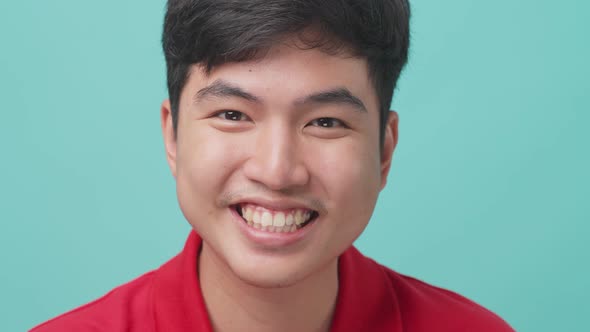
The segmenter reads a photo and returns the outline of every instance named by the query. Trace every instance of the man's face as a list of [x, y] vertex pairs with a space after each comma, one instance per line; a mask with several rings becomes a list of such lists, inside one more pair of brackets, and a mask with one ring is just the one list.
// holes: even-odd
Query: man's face
[[294, 284], [336, 261], [337, 257], [359, 236], [369, 221], [379, 192], [385, 183], [391, 157], [397, 138], [397, 116], [392, 112], [386, 131], [384, 149], [380, 154], [378, 100], [368, 75], [366, 60], [344, 56], [332, 56], [315, 49], [303, 50], [287, 45], [273, 47], [264, 58], [253, 61], [224, 64], [207, 73], [194, 65], [180, 98], [177, 138], [173, 134], [169, 103], [165, 101], [162, 108], [162, 122], [169, 164], [176, 179], [179, 204], [186, 218], [204, 240], [202, 255], [209, 254], [242, 280], [257, 286], [274, 287]]

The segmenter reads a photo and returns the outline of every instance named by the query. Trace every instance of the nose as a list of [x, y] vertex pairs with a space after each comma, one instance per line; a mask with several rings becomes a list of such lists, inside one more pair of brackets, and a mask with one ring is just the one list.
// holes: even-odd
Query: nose
[[275, 124], [260, 129], [256, 138], [256, 144], [253, 148], [249, 158], [244, 165], [244, 173], [251, 180], [263, 185], [271, 190], [278, 191], [283, 191], [303, 186], [309, 181], [309, 174], [302, 153], [297, 135], [288, 124], [283, 125]]

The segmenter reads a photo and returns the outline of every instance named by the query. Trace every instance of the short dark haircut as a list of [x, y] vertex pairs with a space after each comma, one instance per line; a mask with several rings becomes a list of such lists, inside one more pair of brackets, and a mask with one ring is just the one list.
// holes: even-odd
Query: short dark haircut
[[[376, 90], [380, 111], [380, 135], [382, 143], [390, 105], [399, 75], [407, 61], [409, 44], [409, 28], [410, 8], [407, 0], [168, 0], [164, 23], [162, 42], [167, 68], [167, 83], [175, 134], [177, 129], [180, 96], [189, 74], [191, 65], [200, 64], [209, 72], [216, 66], [226, 63], [250, 60], [261, 56], [284, 38], [296, 34], [306, 47], [319, 49], [329, 54], [347, 53], [352, 56], [367, 58], [369, 75]], [[314, 30], [313, 38], [303, 36], [303, 31]]]

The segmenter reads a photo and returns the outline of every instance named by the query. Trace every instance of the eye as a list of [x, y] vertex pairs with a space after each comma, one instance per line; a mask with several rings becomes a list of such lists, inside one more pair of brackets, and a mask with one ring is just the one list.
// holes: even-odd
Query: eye
[[311, 121], [309, 125], [326, 128], [331, 128], [338, 127], [347, 128], [347, 127], [342, 121], [335, 118], [325, 117], [323, 118], [319, 118]]
[[246, 121], [251, 119], [248, 116], [241, 112], [237, 111], [227, 110], [228, 111], [223, 111], [216, 114], [217, 117], [225, 120], [234, 121]]

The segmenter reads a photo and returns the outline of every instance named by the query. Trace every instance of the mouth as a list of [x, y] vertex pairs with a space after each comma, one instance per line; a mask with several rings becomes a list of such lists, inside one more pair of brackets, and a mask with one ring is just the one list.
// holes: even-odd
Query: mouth
[[295, 208], [283, 210], [273, 210], [253, 204], [247, 203], [239, 203], [231, 206], [247, 225], [261, 231], [276, 233], [288, 233], [295, 232], [300, 229], [305, 227], [312, 223], [318, 218], [319, 214], [317, 211], [303, 208]]

